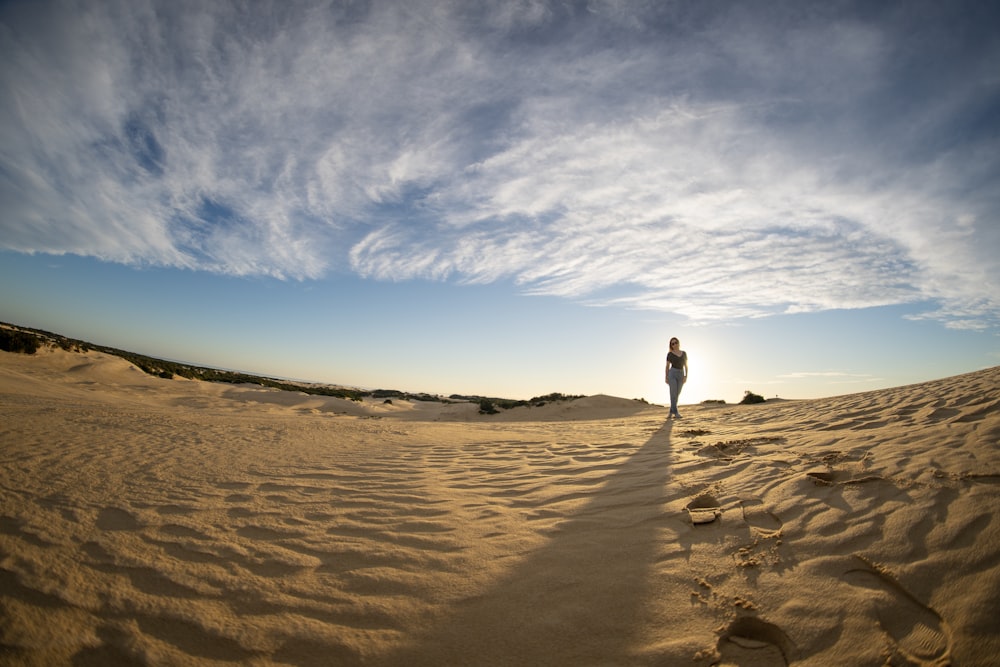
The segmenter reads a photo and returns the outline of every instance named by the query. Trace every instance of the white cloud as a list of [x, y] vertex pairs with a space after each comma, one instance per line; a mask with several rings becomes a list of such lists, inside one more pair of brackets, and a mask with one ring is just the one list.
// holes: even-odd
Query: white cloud
[[[480, 3], [408, 2], [212, 5], [136, 1], [87, 5], [37, 2], [0, 9], [0, 143], [0, 195], [4, 203], [0, 246], [26, 252], [87, 254], [118, 262], [168, 265], [233, 274], [309, 279], [343, 266], [379, 280], [431, 279], [475, 283], [512, 279], [529, 292], [682, 313], [695, 321], [930, 301], [926, 316], [964, 328], [996, 327], [1000, 305], [996, 177], [1000, 168], [994, 123], [983, 100], [996, 95], [998, 50], [990, 40], [953, 43], [934, 7], [864, 19], [838, 15], [821, 3], [772, 5], [763, 16], [737, 7], [721, 12], [656, 3], [639, 12], [630, 2], [593, 2], [583, 11], [543, 1]], [[942, 18], [965, 21], [958, 7]]]
[[[434, 230], [399, 227], [388, 244], [383, 231], [373, 232], [379, 244], [361, 243], [352, 255], [356, 269], [364, 275], [401, 278], [455, 276], [475, 281], [483, 272], [492, 277], [512, 277], [535, 291], [584, 298], [610, 285], [632, 284], [633, 294], [614, 301], [638, 307], [667, 308], [697, 319], [734, 313], [722, 306], [730, 303], [741, 314], [881, 305], [910, 300], [916, 295], [906, 250], [877, 231], [877, 224], [842, 219], [834, 198], [867, 195], [821, 191], [822, 175], [806, 167], [787, 179], [783, 156], [771, 157], [768, 137], [762, 134], [752, 141], [763, 155], [740, 153], [730, 148], [756, 130], [734, 111], [712, 112], [692, 108], [672, 110], [653, 119], [605, 126], [572, 127], [566, 136], [542, 133], [522, 141], [477, 166], [454, 190], [441, 189], [446, 210], [460, 211]], [[868, 218], [878, 216], [877, 202], [872, 203]], [[464, 210], [460, 202], [474, 202]]]

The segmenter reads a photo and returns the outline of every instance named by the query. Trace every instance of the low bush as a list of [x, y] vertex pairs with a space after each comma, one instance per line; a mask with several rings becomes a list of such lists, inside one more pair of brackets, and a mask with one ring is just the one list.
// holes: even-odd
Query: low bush
[[0, 328], [0, 349], [10, 352], [29, 354], [33, 354], [37, 351], [41, 344], [39, 340], [35, 335], [25, 332], [3, 328]]

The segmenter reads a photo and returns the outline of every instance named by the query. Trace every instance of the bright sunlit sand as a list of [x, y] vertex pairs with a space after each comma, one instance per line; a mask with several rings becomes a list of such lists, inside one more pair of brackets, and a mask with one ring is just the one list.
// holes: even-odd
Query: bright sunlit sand
[[682, 406], [683, 420], [667, 422], [667, 408], [604, 396], [485, 416], [473, 404], [354, 402], [253, 387], [153, 378], [113, 356], [47, 349], [32, 356], [0, 352], [0, 661], [6, 665], [883, 665], [988, 665], [1000, 652], [1000, 367], [920, 385], [815, 400], [770, 402], [760, 405]]

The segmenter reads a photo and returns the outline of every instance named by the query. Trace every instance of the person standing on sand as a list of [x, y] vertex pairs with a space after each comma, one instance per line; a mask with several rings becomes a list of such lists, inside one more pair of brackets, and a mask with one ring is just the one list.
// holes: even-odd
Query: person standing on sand
[[688, 375], [688, 364], [686, 352], [680, 349], [678, 338], [670, 338], [669, 349], [666, 360], [665, 380], [669, 387], [670, 401], [670, 417], [677, 418], [681, 417], [677, 409], [677, 404], [680, 393]]

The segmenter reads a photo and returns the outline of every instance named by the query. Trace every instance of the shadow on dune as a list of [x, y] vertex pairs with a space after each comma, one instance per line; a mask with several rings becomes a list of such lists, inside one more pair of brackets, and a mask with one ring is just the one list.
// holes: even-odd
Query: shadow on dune
[[655, 563], [661, 558], [665, 520], [663, 505], [670, 500], [666, 486], [671, 470], [670, 434], [672, 422], [663, 425], [600, 486], [588, 503], [551, 533], [549, 542], [533, 552], [483, 594], [457, 604], [429, 630], [416, 636], [401, 649], [375, 662], [387, 665], [503, 665], [616, 664], [626, 660], [636, 629], [648, 623], [649, 580]]

